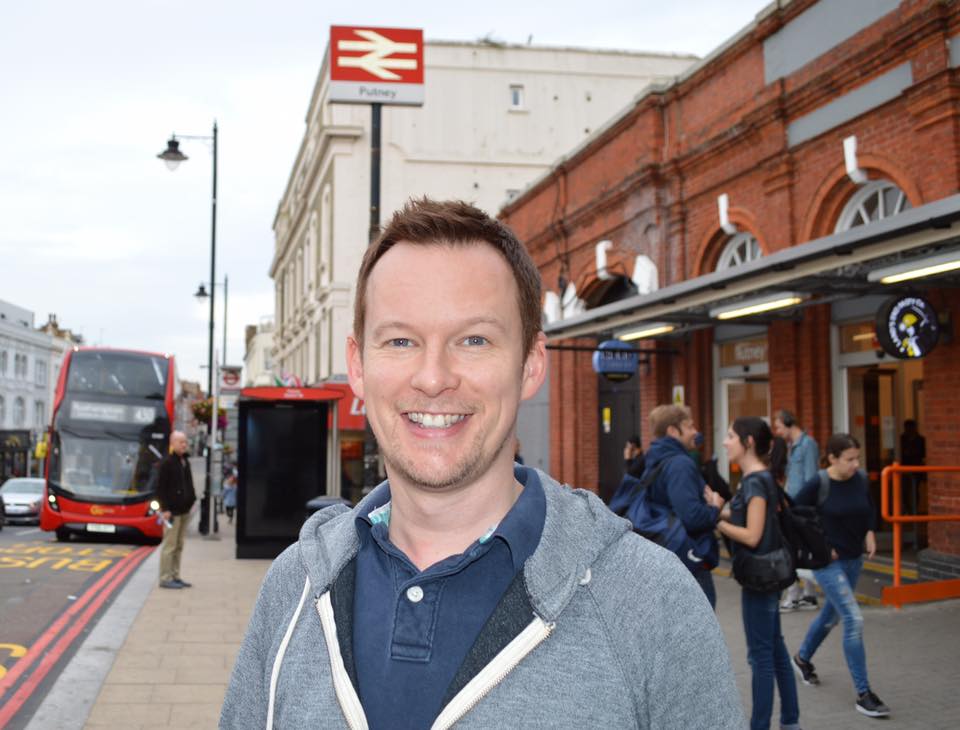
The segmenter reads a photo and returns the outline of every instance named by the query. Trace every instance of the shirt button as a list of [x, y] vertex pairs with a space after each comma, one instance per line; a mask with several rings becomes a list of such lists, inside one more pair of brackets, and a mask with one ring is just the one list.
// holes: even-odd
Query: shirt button
[[414, 603], [418, 603], [423, 599], [424, 595], [423, 589], [419, 586], [413, 586], [408, 588], [406, 592], [406, 596], [410, 602]]

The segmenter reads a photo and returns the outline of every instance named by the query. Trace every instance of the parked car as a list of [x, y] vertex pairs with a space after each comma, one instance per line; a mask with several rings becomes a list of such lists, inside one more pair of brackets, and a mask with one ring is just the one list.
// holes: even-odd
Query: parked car
[[6, 524], [21, 523], [28, 524], [32, 523], [39, 524], [41, 502], [43, 498], [44, 486], [44, 480], [40, 478], [27, 478], [15, 477], [6, 481], [0, 489], [5, 517]]

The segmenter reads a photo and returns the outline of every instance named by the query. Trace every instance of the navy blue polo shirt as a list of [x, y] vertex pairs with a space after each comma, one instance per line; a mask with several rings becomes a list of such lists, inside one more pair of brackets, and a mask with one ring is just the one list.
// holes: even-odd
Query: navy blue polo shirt
[[544, 524], [546, 505], [542, 486], [535, 471], [515, 464], [513, 473], [524, 489], [506, 516], [474, 541], [462, 554], [449, 556], [421, 572], [389, 539], [390, 495], [355, 520], [360, 546], [356, 561], [353, 644], [361, 702], [370, 728], [429, 728], [442, 709], [441, 702], [460, 665], [514, 577], [538, 545]]

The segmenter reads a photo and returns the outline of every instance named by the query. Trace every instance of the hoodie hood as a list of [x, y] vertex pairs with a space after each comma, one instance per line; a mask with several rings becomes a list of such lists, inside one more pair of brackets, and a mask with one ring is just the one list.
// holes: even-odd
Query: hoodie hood
[[689, 457], [689, 454], [680, 441], [672, 436], [665, 436], [653, 441], [645, 454], [645, 463], [647, 471], [655, 468], [658, 464], [678, 455], [685, 455]]
[[[524, 578], [531, 603], [538, 614], [546, 621], [554, 621], [569, 601], [591, 566], [608, 547], [631, 531], [630, 522], [614, 515], [596, 495], [584, 490], [575, 490], [558, 483], [542, 471], [534, 470], [545, 493], [546, 511], [543, 530], [539, 544], [524, 566]], [[303, 525], [297, 547], [301, 566], [309, 577], [313, 594], [317, 597], [328, 590], [344, 567], [356, 556], [360, 545], [354, 521], [376, 504], [384, 504], [389, 490], [388, 482], [383, 482], [352, 509], [342, 505], [333, 506], [312, 515]]]

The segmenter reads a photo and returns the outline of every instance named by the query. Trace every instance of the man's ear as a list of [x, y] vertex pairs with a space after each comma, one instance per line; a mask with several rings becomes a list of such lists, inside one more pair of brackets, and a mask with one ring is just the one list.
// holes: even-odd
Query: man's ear
[[359, 398], [364, 399], [363, 376], [362, 351], [361, 345], [357, 341], [353, 334], [347, 336], [346, 347], [346, 354], [348, 379], [351, 387], [355, 395]]
[[521, 393], [521, 400], [531, 399], [537, 392], [544, 382], [547, 370], [546, 341], [545, 335], [541, 331], [537, 336], [523, 366], [523, 371]]

